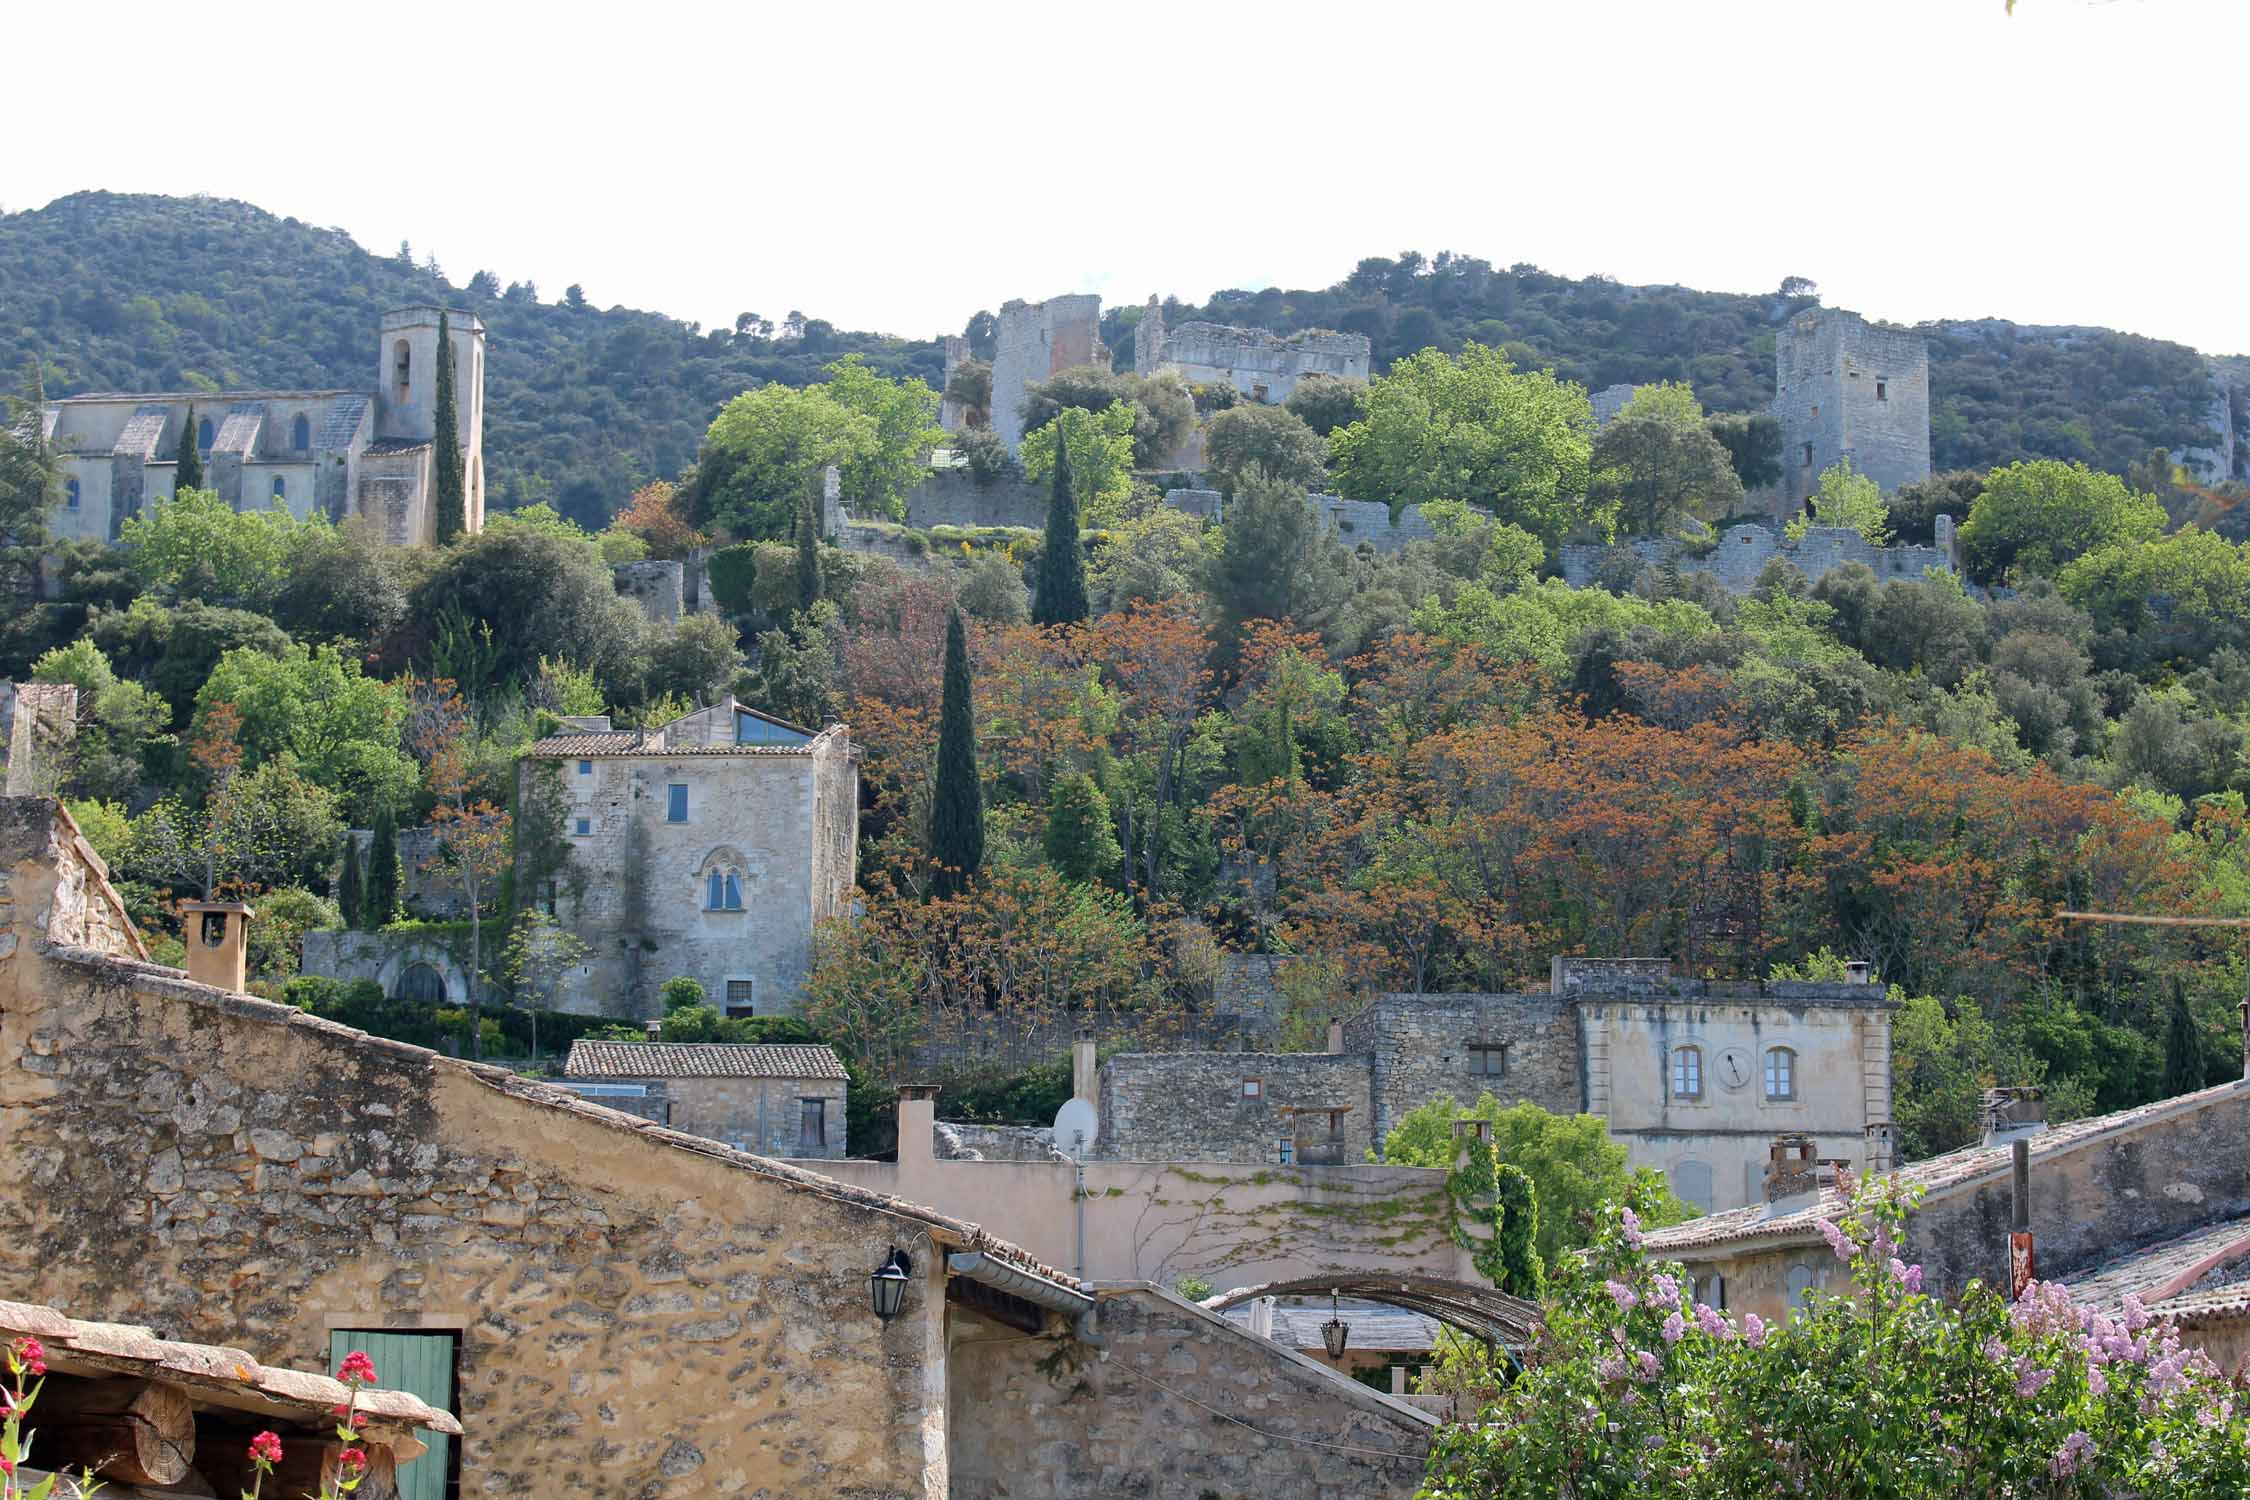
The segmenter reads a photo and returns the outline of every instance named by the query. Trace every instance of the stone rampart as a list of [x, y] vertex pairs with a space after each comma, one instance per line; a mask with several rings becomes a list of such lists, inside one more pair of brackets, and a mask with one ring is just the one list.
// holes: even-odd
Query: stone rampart
[[[1864, 564], [1881, 580], [1919, 581], [1928, 570], [1955, 573], [1949, 518], [1940, 518], [1943, 546], [1876, 546], [1850, 528], [1812, 526], [1794, 543], [1783, 533], [1753, 522], [1729, 528], [1710, 551], [1700, 556], [1679, 541], [1636, 539], [1623, 544], [1647, 567], [1677, 566], [1681, 572], [1710, 575], [1731, 593], [1749, 594], [1767, 563], [1777, 560], [1789, 561], [1813, 582], [1852, 561]], [[1590, 544], [1569, 544], [1559, 550], [1560, 575], [1574, 587], [1592, 587], [1614, 549]]]

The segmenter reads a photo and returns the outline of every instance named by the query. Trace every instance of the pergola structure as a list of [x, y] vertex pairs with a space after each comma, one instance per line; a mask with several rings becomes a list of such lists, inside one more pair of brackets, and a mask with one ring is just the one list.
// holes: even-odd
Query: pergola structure
[[1214, 1313], [1262, 1297], [1341, 1297], [1384, 1304], [1420, 1313], [1485, 1341], [1519, 1347], [1535, 1339], [1544, 1324], [1538, 1305], [1483, 1285], [1438, 1277], [1339, 1271], [1331, 1274], [1233, 1289], [1205, 1300], [1201, 1305]]

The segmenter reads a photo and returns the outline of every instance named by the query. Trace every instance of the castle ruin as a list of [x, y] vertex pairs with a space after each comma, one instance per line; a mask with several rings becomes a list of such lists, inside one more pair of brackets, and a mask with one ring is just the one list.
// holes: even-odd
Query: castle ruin
[[1795, 510], [1817, 489], [1822, 472], [1847, 459], [1855, 471], [1875, 481], [1886, 494], [1931, 475], [1929, 366], [1926, 340], [1915, 332], [1872, 324], [1855, 313], [1816, 307], [1797, 316], [1777, 332], [1776, 395], [1771, 409], [1782, 429], [1782, 477], [1779, 487], [1780, 510]]
[[1191, 385], [1229, 385], [1245, 398], [1267, 404], [1282, 404], [1305, 377], [1319, 373], [1364, 381], [1370, 376], [1371, 342], [1363, 335], [1311, 329], [1283, 337], [1265, 330], [1193, 321], [1167, 331], [1158, 297], [1151, 295], [1135, 333], [1135, 370], [1144, 376], [1167, 370]]
[[999, 313], [992, 373], [991, 427], [1013, 453], [1019, 451], [1024, 432], [1020, 408], [1030, 386], [1072, 366], [1106, 362], [1107, 352], [1098, 336], [1102, 302], [1097, 294], [1070, 294], [1035, 303], [1013, 300], [1004, 304]]

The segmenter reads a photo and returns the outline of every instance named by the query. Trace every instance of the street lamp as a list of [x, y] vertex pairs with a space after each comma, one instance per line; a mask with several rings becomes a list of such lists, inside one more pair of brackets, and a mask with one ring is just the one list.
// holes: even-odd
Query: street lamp
[[1322, 1336], [1325, 1348], [1331, 1359], [1341, 1359], [1346, 1349], [1350, 1325], [1341, 1320], [1337, 1302], [1337, 1292], [1332, 1288], [1331, 1299], [1331, 1319], [1322, 1325]]
[[906, 1253], [893, 1247], [885, 1261], [869, 1278], [873, 1309], [881, 1322], [887, 1326], [901, 1311], [912, 1273], [912, 1261]]

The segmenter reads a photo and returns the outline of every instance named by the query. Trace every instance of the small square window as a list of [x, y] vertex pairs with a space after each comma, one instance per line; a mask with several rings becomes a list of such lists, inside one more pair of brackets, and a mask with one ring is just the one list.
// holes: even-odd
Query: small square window
[[1255, 1077], [1246, 1077], [1242, 1079], [1241, 1090], [1241, 1097], [1248, 1099], [1257, 1099], [1262, 1098], [1262, 1079]]
[[593, 771], [591, 759], [579, 759], [578, 764], [578, 775], [590, 775]]
[[1878, 379], [1876, 383], [1876, 400], [1881, 401], [1887, 401], [1887, 381]]
[[1471, 1043], [1466, 1048], [1468, 1072], [1475, 1076], [1500, 1077], [1506, 1074], [1507, 1044], [1491, 1044]]
[[745, 1018], [754, 1016], [754, 981], [750, 979], [730, 979], [725, 982], [724, 999], [725, 1015], [730, 1018]]
[[578, 817], [575, 821], [574, 836], [583, 837], [591, 836], [591, 819], [587, 817]]
[[688, 785], [675, 783], [668, 786], [667, 822], [684, 823], [688, 821]]

